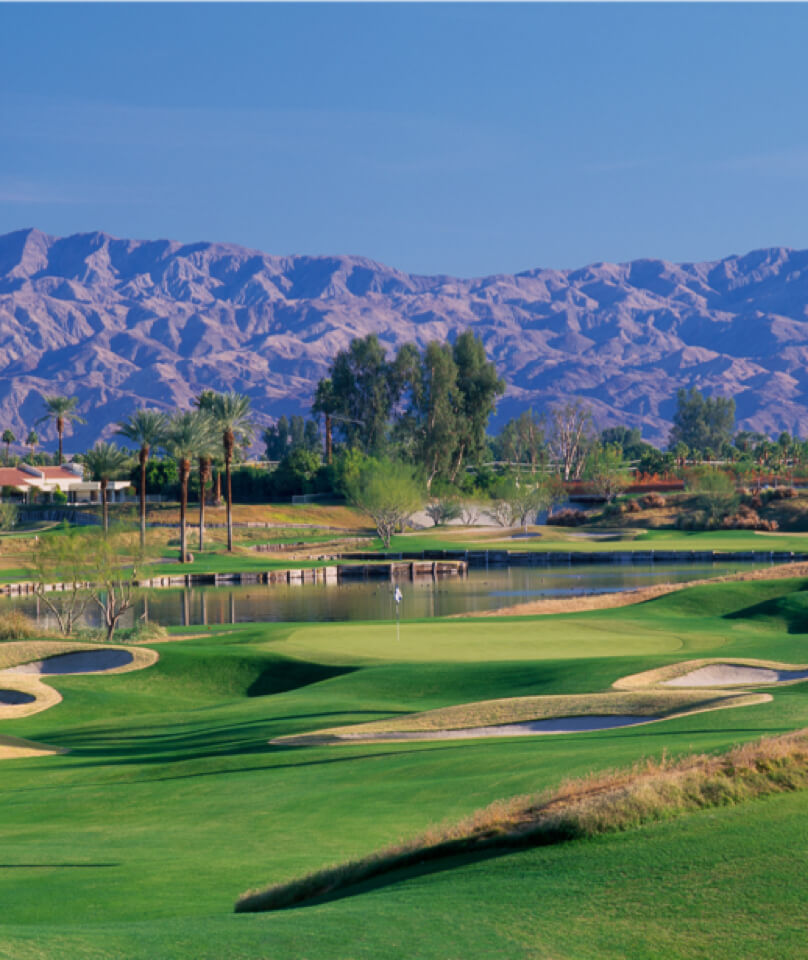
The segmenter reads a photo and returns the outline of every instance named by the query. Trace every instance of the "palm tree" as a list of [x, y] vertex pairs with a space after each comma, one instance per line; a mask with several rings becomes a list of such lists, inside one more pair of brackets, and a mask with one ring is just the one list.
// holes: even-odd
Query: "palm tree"
[[146, 475], [148, 458], [151, 450], [165, 442], [169, 425], [168, 417], [163, 413], [155, 410], [141, 409], [131, 414], [127, 420], [119, 422], [117, 433], [139, 446], [140, 480], [139, 496], [140, 502], [140, 541], [141, 549], [145, 548], [146, 520]]
[[39, 442], [39, 437], [35, 430], [31, 429], [26, 439], [26, 445], [30, 447], [31, 451], [31, 463], [33, 464], [35, 456], [36, 447]]
[[58, 465], [62, 466], [63, 458], [63, 434], [65, 425], [70, 422], [81, 423], [87, 422], [75, 411], [79, 399], [75, 396], [69, 397], [57, 395], [43, 396], [43, 400], [46, 406], [46, 413], [35, 422], [38, 424], [50, 420], [55, 422], [58, 436]]
[[212, 416], [217, 430], [221, 433], [225, 467], [225, 487], [227, 526], [227, 550], [232, 553], [232, 505], [231, 464], [236, 443], [245, 444], [251, 441], [254, 428], [250, 415], [250, 400], [248, 396], [231, 391], [226, 394], [216, 394], [211, 405]]
[[2, 435], [2, 442], [6, 445], [5, 464], [9, 465], [10, 444], [16, 442], [16, 437], [10, 429], [6, 429]]
[[[219, 507], [221, 500], [221, 472], [219, 459], [212, 450], [210, 457], [206, 457], [206, 471], [207, 477], [205, 483], [209, 480], [214, 463], [216, 468], [215, 480], [216, 484], [214, 499], [214, 504]], [[216, 394], [214, 390], [206, 389], [192, 400], [192, 405], [212, 416]], [[202, 463], [200, 459], [200, 483], [202, 483]], [[203, 527], [203, 519], [200, 519], [200, 526]], [[201, 531], [200, 537], [203, 535]]]
[[179, 412], [170, 422], [165, 445], [169, 453], [178, 462], [180, 486], [180, 560], [184, 563], [187, 559], [186, 521], [188, 490], [188, 484], [192, 460], [202, 451], [208, 449], [214, 441], [214, 429], [209, 415], [201, 410]]
[[337, 406], [331, 379], [323, 379], [318, 382], [312, 407], [312, 413], [323, 413], [325, 428], [325, 459], [327, 464], [332, 464], [332, 415], [336, 412]]
[[128, 464], [129, 458], [128, 453], [111, 443], [99, 442], [84, 455], [84, 463], [95, 479], [100, 480], [104, 533], [108, 532], [109, 525], [107, 497], [107, 487], [114, 474], [120, 473]]

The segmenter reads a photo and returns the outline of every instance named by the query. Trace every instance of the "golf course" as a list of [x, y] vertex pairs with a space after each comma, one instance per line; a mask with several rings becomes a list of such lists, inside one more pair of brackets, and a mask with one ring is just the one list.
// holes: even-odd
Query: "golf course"
[[[714, 754], [808, 726], [808, 592], [800, 578], [695, 585], [633, 606], [559, 615], [415, 620], [380, 622], [239, 624], [170, 632], [167, 640], [131, 647], [133, 657], [87, 658], [93, 644], [73, 644], [81, 669], [57, 665], [72, 644], [41, 640], [0, 644], [0, 691], [29, 692], [0, 702], [0, 904], [0, 957], [12, 960], [129, 958], [283, 960], [352, 960], [356, 958], [717, 958], [798, 956], [804, 951], [808, 793], [784, 781], [756, 799], [721, 793], [692, 807], [669, 809], [563, 842], [487, 845], [383, 868], [361, 883], [339, 885], [284, 910], [236, 911], [241, 897], [423, 837], [434, 837], [495, 802], [552, 792], [568, 781], [648, 762], [669, 763], [694, 754]], [[463, 736], [464, 730], [550, 718], [628, 716], [638, 720], [629, 726], [549, 733]], [[56, 692], [42, 709], [30, 709], [44, 689]], [[420, 740], [419, 730], [452, 734]]]

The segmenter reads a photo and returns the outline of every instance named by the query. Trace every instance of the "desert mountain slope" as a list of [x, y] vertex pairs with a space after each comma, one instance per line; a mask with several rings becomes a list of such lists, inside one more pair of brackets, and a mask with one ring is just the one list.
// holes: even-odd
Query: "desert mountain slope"
[[87, 421], [65, 447], [77, 451], [113, 429], [109, 426], [142, 403], [167, 409], [187, 405], [202, 388], [248, 392], [265, 423], [282, 413], [306, 412], [314, 386], [335, 353], [355, 337], [374, 331], [391, 349], [408, 340], [423, 345], [431, 339], [450, 339], [469, 326], [479, 334], [510, 386], [500, 408], [506, 416], [530, 405], [538, 409], [578, 395], [591, 405], [603, 426], [615, 421], [641, 426], [648, 440], [665, 441], [677, 388], [690, 385], [737, 398], [739, 426], [775, 434], [783, 429], [808, 435], [808, 251], [773, 248], [708, 263], [676, 264], [653, 260], [595, 264], [573, 271], [541, 270], [471, 279], [411, 275], [356, 256], [272, 256], [230, 244], [121, 240], [98, 232], [61, 238], [28, 229], [0, 236], [0, 423], [22, 438], [42, 411], [41, 393], [76, 393]]

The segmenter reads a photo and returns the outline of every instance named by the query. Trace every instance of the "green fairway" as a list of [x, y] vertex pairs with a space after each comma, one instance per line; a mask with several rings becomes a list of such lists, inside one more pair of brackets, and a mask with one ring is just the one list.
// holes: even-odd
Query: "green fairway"
[[699, 657], [759, 658], [799, 664], [807, 661], [808, 593], [799, 580], [697, 586], [636, 607], [524, 620], [501, 618], [402, 623], [399, 642], [391, 623], [250, 624], [204, 637], [155, 645], [161, 660], [145, 670], [113, 676], [49, 677], [64, 701], [38, 715], [0, 723], [0, 733], [70, 749], [69, 754], [0, 761], [0, 957], [16, 960], [128, 958], [277, 960], [423, 957], [428, 958], [795, 957], [806, 927], [798, 906], [806, 897], [804, 818], [808, 797], [800, 793], [702, 813], [595, 841], [443, 864], [429, 872], [413, 871], [319, 905], [262, 915], [233, 915], [233, 903], [243, 891], [369, 852], [441, 821], [459, 818], [494, 800], [557, 785], [563, 779], [661, 754], [726, 749], [732, 744], [808, 725], [808, 683], [770, 689], [772, 702], [670, 719], [646, 726], [585, 734], [464, 741], [293, 748], [268, 744], [276, 737], [493, 698], [605, 692], [619, 677]]
[[484, 533], [469, 529], [448, 526], [393, 537], [389, 550], [395, 552], [447, 549], [577, 552], [597, 552], [666, 550], [675, 551], [715, 551], [808, 552], [808, 533], [760, 533], [738, 530], [690, 531], [671, 529], [621, 531], [604, 529], [544, 527], [535, 529], [539, 536], [524, 538], [513, 538], [504, 530], [501, 536], [488, 530]]

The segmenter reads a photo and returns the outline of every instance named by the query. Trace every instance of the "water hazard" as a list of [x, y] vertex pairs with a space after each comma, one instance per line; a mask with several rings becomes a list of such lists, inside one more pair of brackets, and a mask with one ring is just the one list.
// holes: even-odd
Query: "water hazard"
[[[425, 618], [492, 610], [544, 597], [570, 597], [623, 591], [659, 583], [682, 582], [731, 573], [751, 567], [740, 562], [732, 564], [689, 563], [675, 564], [600, 564], [563, 567], [505, 567], [487, 570], [472, 569], [466, 577], [424, 578], [397, 581], [402, 593], [400, 615], [402, 619]], [[121, 626], [131, 626], [136, 617], [145, 617], [167, 626], [248, 622], [377, 620], [395, 617], [394, 583], [376, 580], [335, 583], [304, 583], [258, 584], [146, 590], [139, 594], [134, 610], [126, 616]], [[35, 598], [21, 597], [2, 601], [16, 606], [45, 626], [56, 628], [51, 614]], [[96, 625], [96, 611], [88, 611], [87, 623]]]

